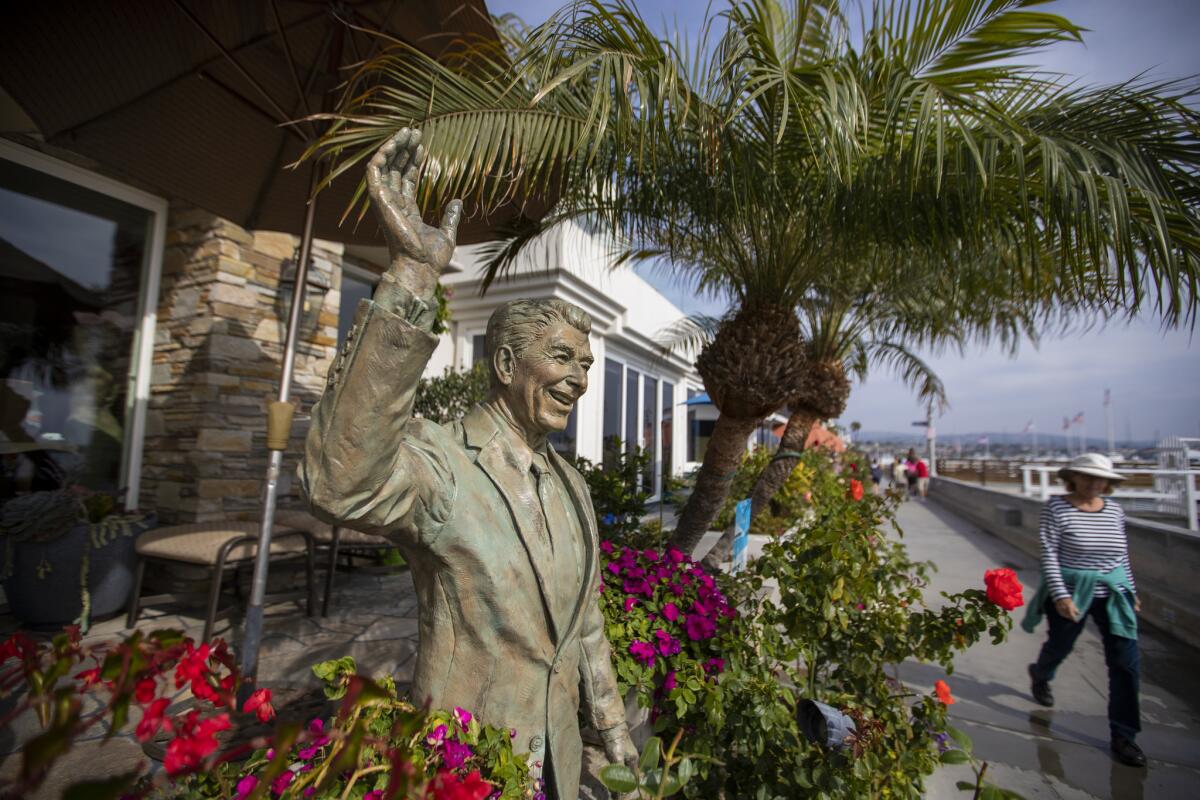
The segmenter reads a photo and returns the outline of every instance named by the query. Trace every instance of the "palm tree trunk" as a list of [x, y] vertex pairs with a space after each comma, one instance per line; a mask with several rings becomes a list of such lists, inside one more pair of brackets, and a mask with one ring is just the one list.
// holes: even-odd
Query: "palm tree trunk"
[[760, 421], [752, 418], [736, 418], [720, 413], [696, 480], [695, 488], [681, 512], [677, 527], [669, 543], [690, 555], [704, 535], [726, 499], [730, 485], [746, 448], [748, 439]]
[[767, 466], [756, 483], [752, 495], [752, 517], [757, 516], [766, 506], [784, 484], [799, 461], [799, 456], [789, 454], [802, 452], [810, 432], [815, 424], [819, 421], [816, 413], [809, 409], [801, 407], [795, 409], [789, 418], [786, 428], [781, 438], [777, 454]]

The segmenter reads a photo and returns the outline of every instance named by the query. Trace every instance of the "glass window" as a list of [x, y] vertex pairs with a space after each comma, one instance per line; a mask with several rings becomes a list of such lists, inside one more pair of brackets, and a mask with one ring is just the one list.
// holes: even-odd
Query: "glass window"
[[643, 382], [643, 420], [641, 442], [641, 446], [649, 457], [649, 461], [643, 474], [643, 489], [651, 494], [656, 494], [655, 479], [658, 458], [657, 443], [657, 430], [658, 380], [650, 377], [646, 376]]
[[632, 369], [627, 369], [625, 384], [625, 434], [624, 438], [627, 451], [631, 452], [636, 448], [638, 440], [638, 383], [639, 373]]
[[662, 466], [661, 471], [663, 478], [663, 486], [666, 487], [666, 479], [673, 475], [672, 450], [672, 423], [673, 419], [674, 387], [672, 383], [664, 381], [662, 386], [661, 419], [661, 449], [662, 455], [661, 462]]
[[477, 334], [472, 337], [472, 366], [486, 358], [486, 336], [483, 334]]
[[605, 465], [611, 466], [614, 462], [613, 455], [620, 452], [621, 428], [623, 371], [621, 363], [605, 358], [604, 370], [602, 436]]
[[[687, 405], [687, 424], [688, 428], [687, 449], [687, 462], [695, 462], [698, 460], [697, 455], [698, 431], [697, 413], [694, 406]], [[697, 390], [688, 388], [687, 393], [687, 398], [689, 401], [701, 393]]]
[[344, 343], [348, 332], [354, 320], [360, 300], [365, 299], [371, 299], [377, 280], [373, 278], [369, 279], [359, 272], [343, 269], [342, 276], [338, 323], [338, 334], [339, 344]]
[[129, 388], [134, 367], [134, 332], [140, 324], [139, 301], [154, 215], [150, 211], [30, 168], [0, 158], [0, 418], [4, 456], [0, 473], [0, 504], [19, 493], [58, 488], [65, 483], [114, 492], [129, 488], [122, 485], [127, 432], [133, 418]]

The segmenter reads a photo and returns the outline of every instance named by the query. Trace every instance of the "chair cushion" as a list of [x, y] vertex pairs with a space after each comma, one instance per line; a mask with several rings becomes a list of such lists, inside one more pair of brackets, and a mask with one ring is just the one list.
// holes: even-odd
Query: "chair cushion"
[[[311, 514], [302, 510], [291, 509], [277, 511], [275, 518], [277, 525], [307, 531], [320, 545], [329, 545], [332, 541], [332, 526], [321, 521]], [[385, 537], [377, 536], [342, 527], [339, 539], [339, 547], [389, 547], [392, 543]]]
[[[136, 552], [143, 556], [204, 565], [215, 565], [221, 547], [227, 542], [248, 536], [257, 537], [261, 526], [258, 522], [221, 522], [196, 523], [157, 528], [141, 534], [136, 541]], [[276, 526], [270, 549], [273, 555], [285, 555], [303, 552], [305, 545], [304, 537], [295, 535], [295, 526]], [[230, 563], [252, 559], [257, 552], [257, 542], [246, 542], [232, 547], [225, 561]]]

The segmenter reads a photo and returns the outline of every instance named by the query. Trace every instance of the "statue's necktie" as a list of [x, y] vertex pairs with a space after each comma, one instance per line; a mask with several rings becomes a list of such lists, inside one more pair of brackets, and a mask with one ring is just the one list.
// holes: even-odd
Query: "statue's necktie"
[[553, 592], [553, 612], [559, 624], [565, 624], [576, 600], [581, 577], [578, 550], [580, 535], [577, 516], [569, 506], [560, 480], [542, 454], [535, 454], [531, 467], [540, 504], [551, 564], [552, 582], [555, 588]]

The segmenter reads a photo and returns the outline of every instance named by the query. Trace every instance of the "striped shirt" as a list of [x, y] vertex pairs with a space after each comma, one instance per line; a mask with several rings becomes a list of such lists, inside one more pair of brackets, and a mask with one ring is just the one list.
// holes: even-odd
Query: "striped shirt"
[[[1051, 598], [1055, 600], [1072, 596], [1062, 577], [1061, 567], [1107, 572], [1119, 566], [1124, 566], [1131, 586], [1135, 586], [1128, 556], [1124, 511], [1120, 505], [1106, 498], [1101, 510], [1093, 512], [1081, 511], [1060, 496], [1054, 496], [1046, 504], [1040, 517], [1041, 570]], [[1102, 584], [1096, 584], [1095, 597], [1107, 597], [1108, 589]]]

